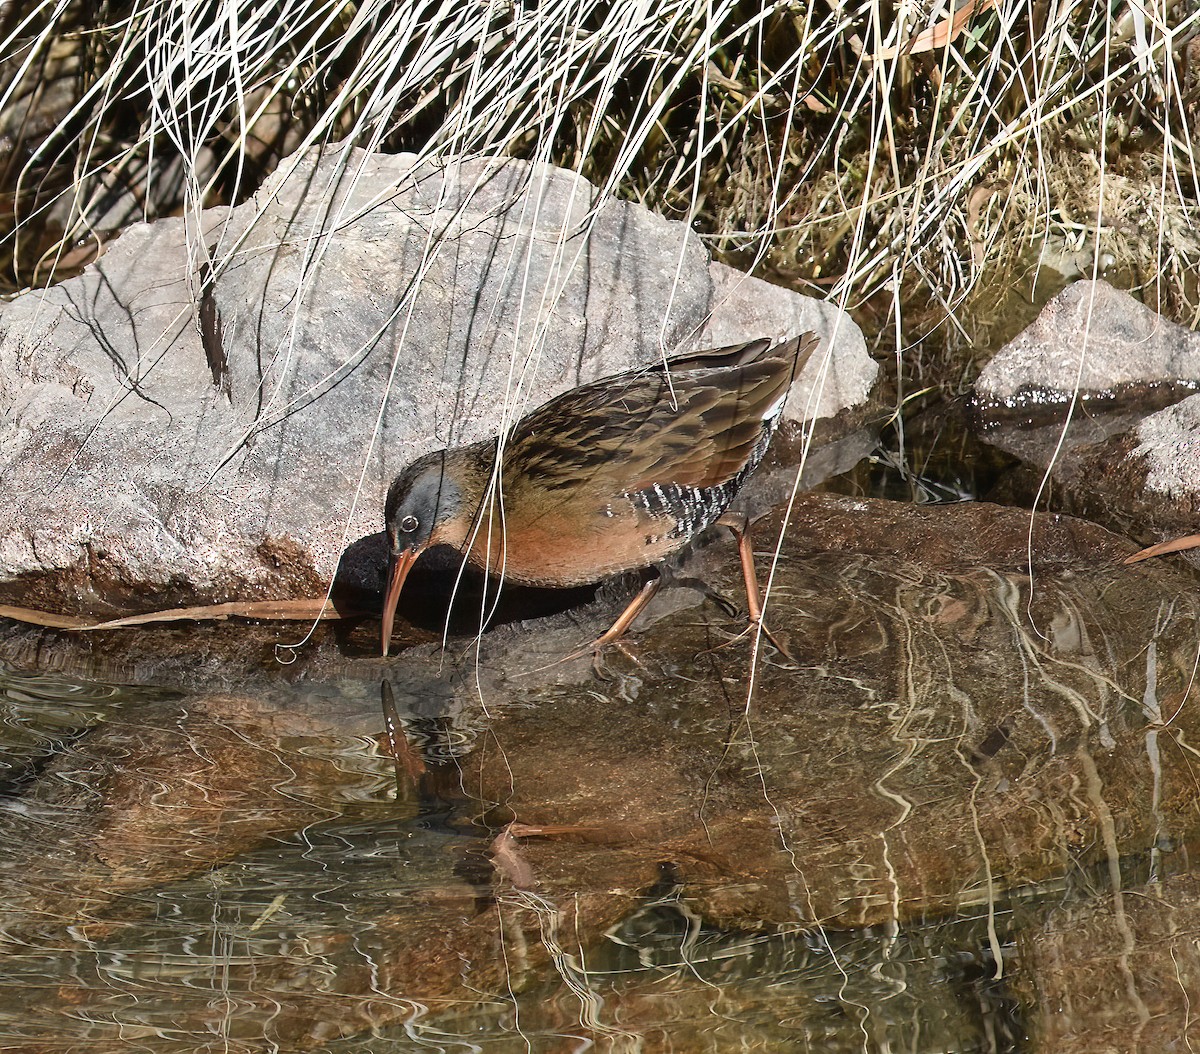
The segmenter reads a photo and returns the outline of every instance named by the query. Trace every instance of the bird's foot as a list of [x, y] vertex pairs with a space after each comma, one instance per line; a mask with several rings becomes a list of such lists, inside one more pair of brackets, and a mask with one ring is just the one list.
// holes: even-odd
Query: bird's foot
[[738, 614], [738, 606], [726, 596], [698, 577], [673, 575], [670, 584], [692, 589], [700, 593], [706, 598], [713, 601], [727, 616], [734, 616]]
[[644, 665], [632, 649], [632, 642], [623, 638], [608, 638], [607, 634], [568, 654], [553, 665], [578, 659], [590, 654], [593, 674], [601, 681], [611, 681], [616, 679], [616, 675], [609, 669], [605, 660], [605, 654], [611, 649], [619, 652], [634, 665], [644, 667]]
[[590, 655], [593, 673], [599, 679], [605, 681], [615, 680], [616, 676], [606, 665], [604, 656], [610, 649], [618, 651], [628, 659], [632, 664], [645, 667], [635, 653], [633, 642], [625, 638], [611, 638], [606, 634], [601, 637], [566, 654], [532, 670], [527, 671], [527, 675], [540, 673]]
[[786, 643], [780, 639], [760, 620], [750, 624], [745, 632], [761, 631], [761, 633], [788, 663], [798, 666], [799, 662]]
[[801, 665], [785, 642], [781, 641], [760, 619], [751, 619], [743, 630], [724, 642], [707, 651], [714, 652], [730, 646], [750, 636], [754, 636], [756, 641], [759, 635], [770, 643], [775, 649], [788, 663], [797, 666]]
[[592, 668], [594, 676], [599, 680], [607, 682], [617, 680], [619, 675], [614, 674], [609, 668], [605, 660], [605, 655], [609, 648], [619, 652], [634, 665], [644, 668], [644, 665], [631, 648], [630, 642], [623, 640], [613, 640], [601, 645], [597, 643], [592, 646]]

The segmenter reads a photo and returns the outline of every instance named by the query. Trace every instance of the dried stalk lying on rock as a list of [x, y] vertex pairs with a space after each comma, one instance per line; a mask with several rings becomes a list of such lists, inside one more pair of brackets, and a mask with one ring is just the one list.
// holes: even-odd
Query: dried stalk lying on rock
[[223, 620], [231, 617], [248, 619], [305, 621], [316, 619], [330, 620], [367, 614], [356, 610], [339, 611], [328, 598], [304, 598], [300, 599], [224, 603], [149, 612], [108, 620], [97, 621], [18, 606], [0, 605], [0, 617], [51, 628], [71, 630], [103, 630], [133, 627], [153, 623], [186, 620]]

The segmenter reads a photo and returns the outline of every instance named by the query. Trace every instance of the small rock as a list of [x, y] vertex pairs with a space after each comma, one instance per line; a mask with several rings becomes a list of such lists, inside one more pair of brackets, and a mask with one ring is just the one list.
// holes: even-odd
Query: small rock
[[1047, 303], [1036, 321], [999, 351], [981, 372], [975, 388], [981, 403], [1019, 402], [1052, 393], [1062, 402], [1075, 393], [1114, 393], [1122, 387], [1177, 381], [1200, 383], [1200, 335], [1174, 324], [1123, 291], [1117, 290], [1106, 282], [1081, 280], [1072, 284]]
[[1192, 395], [1200, 381], [1200, 335], [1166, 319], [1132, 297], [1102, 282], [1078, 281], [1048, 303], [1035, 323], [999, 352], [982, 372], [977, 387], [977, 406], [986, 441], [1021, 459], [1031, 471], [1013, 486], [1018, 499], [1030, 500], [1048, 474], [1054, 506], [1093, 519], [1147, 542], [1195, 532], [1200, 503], [1200, 396]]

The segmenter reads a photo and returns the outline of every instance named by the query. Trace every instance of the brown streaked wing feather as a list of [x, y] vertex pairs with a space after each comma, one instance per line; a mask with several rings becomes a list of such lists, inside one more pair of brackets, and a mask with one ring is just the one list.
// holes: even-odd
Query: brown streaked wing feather
[[[705, 369], [731, 367], [744, 364], [757, 358], [772, 348], [769, 338], [758, 338], [747, 342], [678, 355], [667, 359], [666, 363], [672, 374], [693, 369]], [[652, 368], [662, 370], [661, 362]]]
[[672, 386], [661, 368], [617, 375], [567, 392], [532, 412], [516, 426], [506, 447], [504, 473], [506, 486], [520, 489], [525, 483], [545, 493], [567, 488], [593, 491], [599, 500], [653, 485], [671, 483], [702, 488], [718, 485], [738, 474], [761, 436], [763, 414], [784, 392], [817, 343], [809, 333], [772, 349], [766, 340], [671, 359]]
[[[714, 357], [736, 355], [739, 351], [753, 349], [753, 354], [742, 358], [736, 368], [722, 370], [723, 378], [714, 378], [717, 391], [708, 390], [711, 401], [707, 406], [691, 401], [687, 412], [674, 415], [662, 431], [656, 450], [660, 456], [653, 459], [638, 482], [641, 487], [670, 482], [702, 488], [718, 486], [740, 473], [762, 437], [763, 415], [785, 392], [820, 342], [814, 333], [805, 333], [773, 348], [764, 340], [683, 359], [702, 362], [709, 354]], [[688, 374], [676, 378], [677, 387], [688, 385]], [[728, 376], [737, 374], [737, 384], [731, 384]]]

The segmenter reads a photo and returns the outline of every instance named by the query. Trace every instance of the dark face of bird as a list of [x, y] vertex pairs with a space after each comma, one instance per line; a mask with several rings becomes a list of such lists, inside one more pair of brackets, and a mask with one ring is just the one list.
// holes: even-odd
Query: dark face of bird
[[385, 525], [389, 549], [389, 566], [383, 610], [382, 641], [383, 654], [387, 656], [396, 607], [407, 575], [420, 553], [432, 543], [437, 526], [460, 513], [462, 500], [459, 488], [445, 472], [446, 451], [436, 451], [419, 459], [398, 475], [389, 488], [385, 508]]

